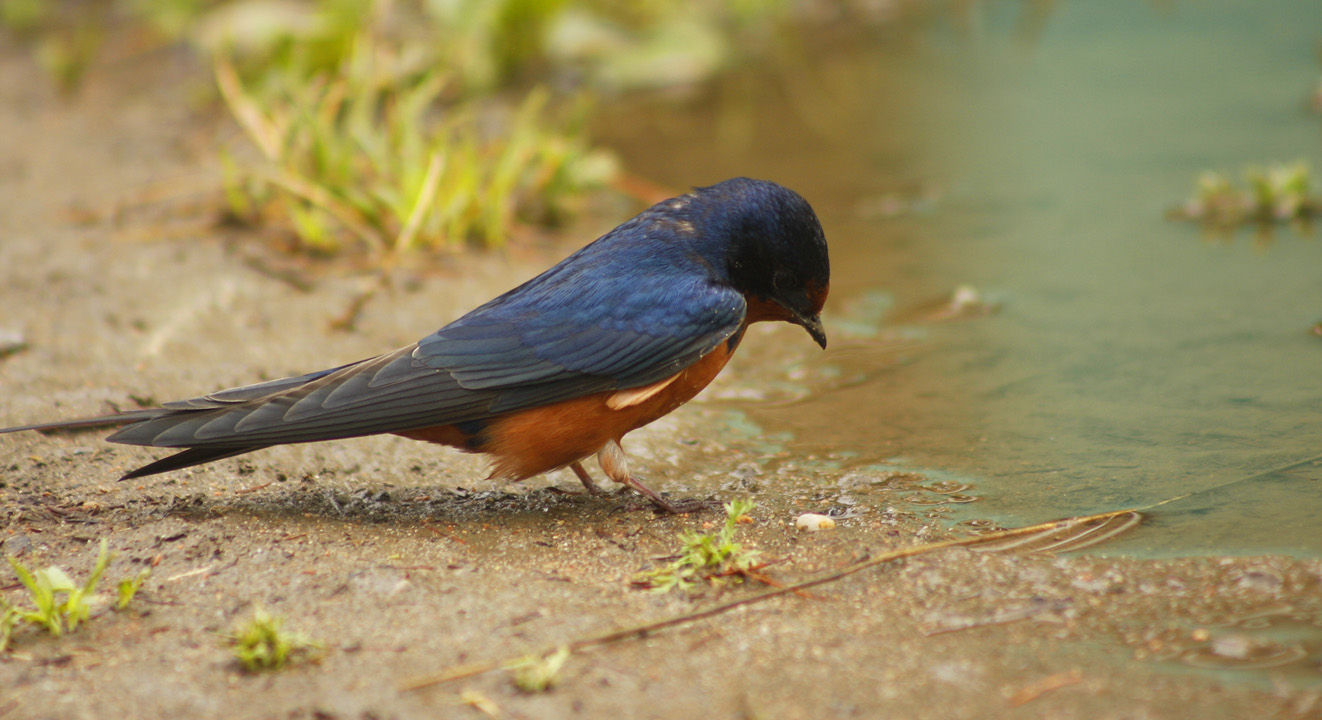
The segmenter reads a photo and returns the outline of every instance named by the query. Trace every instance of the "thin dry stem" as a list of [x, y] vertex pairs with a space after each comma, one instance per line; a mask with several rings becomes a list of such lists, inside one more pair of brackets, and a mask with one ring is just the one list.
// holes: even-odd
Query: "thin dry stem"
[[[636, 626], [621, 628], [545, 649], [540, 655], [556, 651], [560, 646], [575, 651], [636, 637], [646, 636], [664, 629], [686, 624], [725, 613], [736, 608], [751, 605], [839, 580], [862, 571], [898, 560], [955, 547], [963, 547], [1036, 533], [1063, 530], [1083, 524], [1105, 520], [1138, 511], [1128, 509], [1055, 521], [978, 536], [954, 539], [895, 550], [851, 564], [839, 570], [820, 577], [718, 605], [706, 609]], [[401, 691], [410, 691], [486, 673], [506, 667], [520, 660], [519, 658], [472, 663], [436, 673], [406, 678], [396, 686]]]

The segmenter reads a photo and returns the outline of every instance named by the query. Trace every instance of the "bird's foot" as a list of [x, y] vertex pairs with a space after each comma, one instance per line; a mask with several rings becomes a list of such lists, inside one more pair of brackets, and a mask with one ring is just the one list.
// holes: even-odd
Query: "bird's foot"
[[587, 494], [595, 496], [599, 496], [606, 493], [595, 482], [591, 476], [585, 469], [580, 462], [574, 462], [569, 466], [586, 489]]
[[[719, 507], [719, 502], [687, 499], [673, 502], [665, 499], [658, 493], [647, 486], [629, 471], [627, 461], [622, 450], [617, 441], [609, 441], [598, 453], [598, 460], [603, 470], [610, 479], [633, 490], [650, 501], [660, 513], [679, 514], [698, 511], [714, 506]], [[596, 488], [595, 483], [589, 484], [591, 480], [578, 462], [571, 466], [582, 481], [591, 488]]]
[[720, 503], [712, 499], [705, 499], [687, 498], [675, 500], [668, 500], [642, 483], [640, 479], [634, 476], [629, 476], [622, 483], [651, 502], [658, 513], [667, 514], [683, 514], [700, 512], [720, 507]]

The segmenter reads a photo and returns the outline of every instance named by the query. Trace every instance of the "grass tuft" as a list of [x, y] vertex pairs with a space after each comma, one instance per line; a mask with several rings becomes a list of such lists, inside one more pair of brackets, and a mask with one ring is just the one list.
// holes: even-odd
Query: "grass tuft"
[[[144, 42], [195, 52], [211, 61], [223, 101], [254, 146], [220, 150], [226, 212], [277, 244], [316, 255], [366, 251], [375, 259], [417, 251], [450, 251], [471, 245], [499, 248], [527, 226], [554, 227], [617, 174], [615, 158], [586, 139], [587, 93], [696, 84], [711, 78], [754, 49], [776, 45], [778, 27], [790, 31], [804, 15], [788, 0], [614, 4], [583, 0], [337, 0], [216, 2], [209, 0], [113, 0], [90, 7], [51, 0], [0, 0], [0, 34], [25, 41], [58, 85], [74, 92], [99, 55], [108, 28], [127, 28], [139, 53]], [[554, 92], [546, 88], [578, 88], [575, 92]]]
[[539, 693], [547, 691], [558, 682], [560, 673], [571, 654], [569, 647], [562, 647], [553, 652], [543, 656], [534, 655], [528, 656], [510, 666], [514, 673], [513, 682], [519, 690], [528, 693]]
[[284, 618], [271, 615], [258, 606], [249, 620], [241, 624], [226, 636], [232, 647], [232, 654], [247, 671], [254, 672], [279, 670], [292, 661], [314, 658], [321, 645], [301, 633], [284, 630]]
[[444, 71], [430, 70], [408, 78], [392, 77], [370, 41], [364, 40], [339, 74], [319, 75], [308, 83], [280, 82], [260, 95], [244, 86], [229, 59], [216, 61], [217, 80], [227, 104], [263, 157], [254, 163], [226, 159], [226, 193], [232, 215], [251, 224], [288, 228], [300, 249], [329, 254], [357, 248], [380, 256], [426, 249], [459, 249], [471, 243], [494, 248], [505, 244], [518, 222], [552, 224], [565, 214], [573, 197], [608, 183], [616, 169], [611, 155], [590, 149], [581, 130], [582, 112], [565, 121], [549, 108], [550, 93], [535, 87], [511, 108], [486, 100], [446, 102], [443, 97], [454, 82]]
[[716, 533], [704, 534], [689, 530], [678, 535], [683, 547], [678, 557], [663, 567], [637, 574], [634, 579], [634, 585], [658, 592], [665, 592], [675, 589], [687, 591], [703, 580], [715, 584], [725, 579], [741, 578], [756, 566], [759, 553], [745, 548], [734, 540], [738, 523], [750, 521], [746, 518], [756, 503], [750, 500], [736, 500], [725, 504], [726, 516], [723, 526]]
[[1291, 163], [1249, 168], [1243, 172], [1243, 185], [1236, 185], [1226, 173], [1207, 170], [1196, 179], [1193, 197], [1169, 213], [1175, 218], [1196, 221], [1220, 229], [1230, 229], [1244, 225], [1304, 221], [1318, 214], [1322, 201], [1310, 194], [1313, 183], [1308, 163], [1302, 160]]
[[[62, 569], [54, 566], [32, 571], [12, 556], [8, 560], [20, 582], [27, 590], [32, 609], [9, 604], [0, 597], [0, 652], [7, 648], [14, 630], [22, 623], [38, 626], [57, 637], [74, 630], [90, 617], [97, 585], [113, 556], [108, 550], [108, 542], [102, 538], [97, 560], [91, 573], [85, 582], [79, 585]], [[143, 570], [136, 577], [120, 581], [117, 609], [125, 609], [149, 574], [149, 570]]]

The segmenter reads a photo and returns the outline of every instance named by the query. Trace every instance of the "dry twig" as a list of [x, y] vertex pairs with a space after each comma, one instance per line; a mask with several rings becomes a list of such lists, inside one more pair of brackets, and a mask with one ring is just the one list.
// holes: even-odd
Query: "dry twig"
[[[1136, 512], [1129, 509], [1073, 518], [972, 537], [954, 539], [895, 550], [862, 560], [820, 577], [724, 603], [705, 609], [635, 626], [618, 629], [548, 648], [535, 656], [547, 655], [562, 648], [577, 651], [637, 637], [643, 637], [668, 628], [684, 625], [725, 613], [737, 608], [761, 603], [771, 599], [837, 581], [862, 571], [903, 559], [955, 547], [965, 547], [1037, 533], [1055, 533], [1080, 528]], [[410, 691], [474, 676], [512, 666], [528, 656], [518, 658], [472, 663], [443, 671], [404, 679], [396, 687], [401, 691]]]

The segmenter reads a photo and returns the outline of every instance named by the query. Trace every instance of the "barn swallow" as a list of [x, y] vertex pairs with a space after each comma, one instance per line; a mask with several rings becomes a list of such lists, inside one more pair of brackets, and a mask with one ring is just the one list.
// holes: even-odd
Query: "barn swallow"
[[824, 350], [827, 340], [819, 317], [829, 289], [828, 247], [812, 207], [798, 194], [773, 182], [736, 178], [656, 204], [544, 272], [407, 347], [347, 365], [106, 416], [4, 428], [0, 433], [123, 425], [107, 441], [183, 450], [125, 474], [127, 479], [188, 467], [277, 445], [390, 433], [490, 455], [494, 477], [516, 481], [563, 467], [571, 468], [591, 494], [601, 492], [581, 463], [595, 453], [604, 473], [670, 513], [677, 508], [631, 474], [620, 444], [624, 435], [677, 409], [709, 384], [726, 364], [752, 322], [780, 320], [801, 326]]

